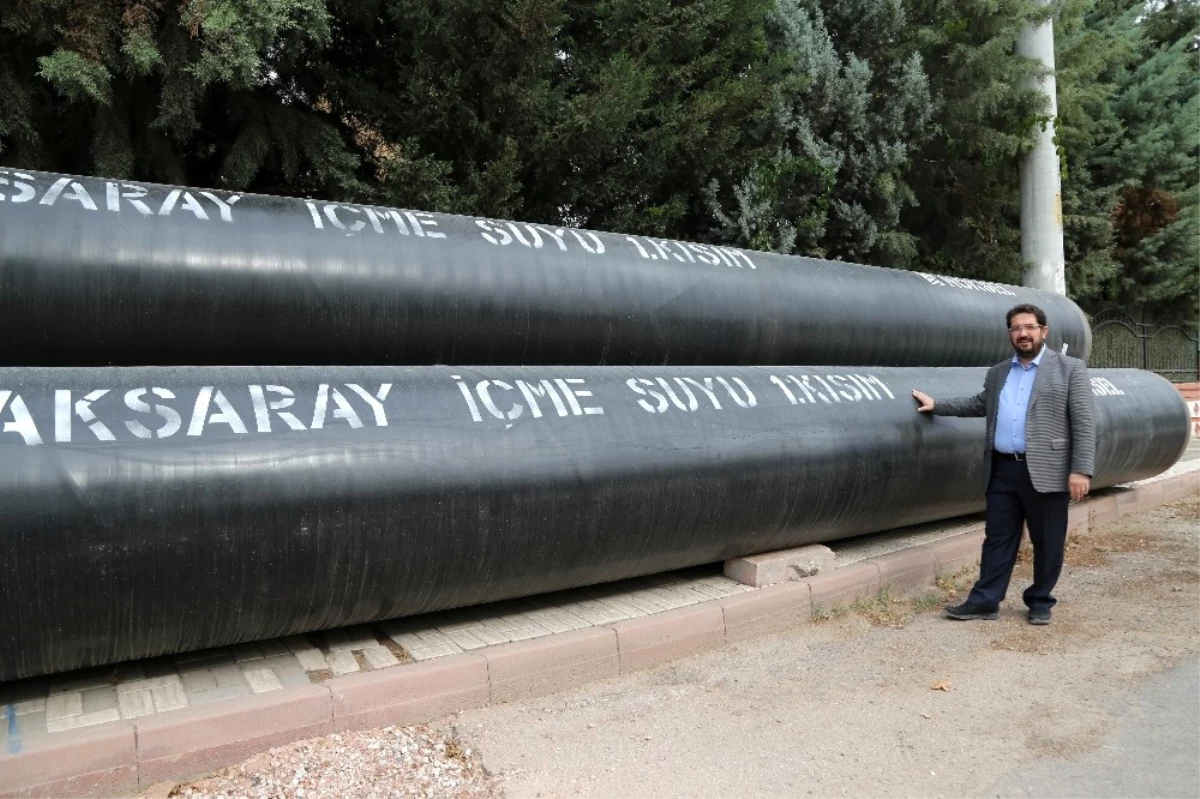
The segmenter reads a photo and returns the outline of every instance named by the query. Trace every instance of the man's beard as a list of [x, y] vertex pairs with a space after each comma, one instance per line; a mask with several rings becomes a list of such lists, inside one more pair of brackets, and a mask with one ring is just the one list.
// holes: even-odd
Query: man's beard
[[[1033, 338], [1030, 338], [1025, 341], [1019, 341], [1013, 342], [1014, 350], [1019, 354], [1023, 354], [1026, 352], [1035, 352], [1039, 350], [1044, 340], [1040, 341]], [[1026, 351], [1023, 347], [1024, 342], [1031, 344], [1030, 348]]]

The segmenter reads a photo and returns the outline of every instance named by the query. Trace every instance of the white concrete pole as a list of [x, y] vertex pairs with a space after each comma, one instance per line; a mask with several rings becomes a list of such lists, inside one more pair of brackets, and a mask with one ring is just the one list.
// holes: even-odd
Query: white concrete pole
[[[1038, 25], [1025, 27], [1016, 43], [1016, 53], [1036, 60], [1046, 68], [1047, 76], [1033, 83], [1048, 97], [1048, 112], [1052, 122], [1035, 130], [1036, 143], [1034, 149], [1023, 159], [1020, 169], [1020, 201], [1022, 256], [1029, 266], [1022, 281], [1024, 285], [1065, 295], [1065, 267], [1059, 162], [1053, 139], [1055, 133], [1054, 120], [1057, 115], [1053, 23], [1049, 20]], [[1049, 5], [1052, 0], [1031, 0], [1039, 6]]]

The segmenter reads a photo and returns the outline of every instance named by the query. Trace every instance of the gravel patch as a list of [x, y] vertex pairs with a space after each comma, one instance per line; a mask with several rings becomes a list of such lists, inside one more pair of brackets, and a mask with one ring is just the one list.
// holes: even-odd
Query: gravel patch
[[255, 756], [237, 766], [223, 769], [204, 779], [172, 788], [168, 796], [220, 799], [260, 798], [315, 799], [343, 799], [347, 797], [412, 799], [430, 797], [453, 799], [491, 799], [500, 795], [495, 778], [484, 769], [477, 754], [454, 739], [422, 727], [388, 728], [342, 733], [291, 743]]

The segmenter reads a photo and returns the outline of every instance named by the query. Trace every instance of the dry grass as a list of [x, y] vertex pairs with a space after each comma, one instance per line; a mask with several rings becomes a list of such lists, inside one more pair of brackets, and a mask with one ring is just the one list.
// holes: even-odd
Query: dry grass
[[821, 603], [814, 603], [811, 610], [813, 622], [817, 623], [826, 622], [846, 616], [850, 610], [849, 606], [843, 603], [827, 606]]
[[939, 608], [948, 603], [952, 603], [969, 589], [977, 575], [975, 568], [966, 568], [954, 573], [944, 572], [937, 575], [934, 585], [917, 593], [905, 593], [890, 585], [884, 587], [874, 595], [861, 598], [849, 604], [843, 603], [827, 606], [819, 603], [812, 606], [812, 621], [819, 623], [839, 619], [851, 614], [864, 618], [874, 625], [899, 629], [904, 627], [919, 614]]
[[941, 607], [947, 600], [955, 595], [959, 589], [952, 577], [938, 583], [935, 587], [914, 595], [900, 593], [890, 586], [885, 586], [875, 595], [860, 599], [850, 606], [850, 610], [875, 625], [894, 628], [903, 628], [916, 616], [932, 609]]

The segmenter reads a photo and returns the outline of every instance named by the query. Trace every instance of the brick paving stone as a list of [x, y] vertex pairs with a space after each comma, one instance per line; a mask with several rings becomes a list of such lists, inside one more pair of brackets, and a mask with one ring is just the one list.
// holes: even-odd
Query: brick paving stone
[[118, 693], [134, 691], [142, 691], [170, 684], [181, 684], [181, 677], [177, 674], [171, 674], [162, 676], [149, 677], [142, 679], [130, 681], [118, 684], [116, 687]]
[[516, 629], [522, 626], [528, 626], [528, 623], [522, 624], [515, 621], [514, 617], [509, 615], [501, 616], [495, 616], [488, 614], [482, 614], [479, 623], [489, 628], [499, 634], [503, 635], [511, 630]]
[[255, 693], [263, 693], [274, 690], [281, 690], [283, 686], [273, 671], [266, 668], [245, 671], [245, 675], [250, 688]]
[[[49, 734], [47, 727], [48, 723], [45, 717], [44, 710], [21, 715], [6, 723], [0, 723], [0, 756], [15, 749], [31, 748], [47, 738]], [[0, 785], [3, 785], [3, 767], [0, 767]]]
[[408, 644], [420, 645], [424, 640], [410, 627], [405, 627], [399, 628], [385, 625], [384, 630], [388, 637], [396, 643], [403, 647]]
[[561, 604], [552, 608], [548, 608], [541, 612], [555, 612], [568, 614], [572, 617], [580, 620], [588, 627], [595, 626], [594, 622], [586, 618], [578, 612], [581, 604], [589, 600], [577, 599], [570, 601], [565, 601]]
[[310, 642], [306, 636], [298, 635], [283, 639], [283, 642], [294, 655], [302, 668], [306, 671], [317, 671], [329, 668], [324, 654]]
[[451, 642], [447, 636], [437, 629], [423, 629], [413, 633], [417, 638], [426, 643], [435, 646], [444, 645]]
[[375, 647], [368, 647], [362, 650], [365, 658], [373, 669], [385, 668], [399, 664], [399, 660], [385, 647], [380, 644]]
[[647, 615], [647, 612], [638, 608], [623, 597], [614, 596], [611, 596], [598, 600], [602, 604], [611, 608], [622, 615], [622, 618], [635, 618]]
[[686, 601], [686, 606], [708, 601], [713, 598], [691, 586], [686, 584], [673, 587], [667, 590], [679, 593]]
[[656, 587], [647, 589], [646, 594], [650, 597], [663, 604], [667, 610], [677, 609], [685, 606], [691, 603], [687, 597], [681, 596], [678, 592], [660, 587]]
[[76, 715], [46, 721], [48, 732], [54, 733], [119, 720], [120, 716], [118, 711], [114, 708], [93, 713]]
[[468, 651], [485, 647], [487, 644], [481, 639], [468, 629], [457, 629], [439, 628], [449, 639], [463, 650]]
[[149, 715], [155, 712], [152, 696], [149, 689], [142, 691], [118, 692], [118, 710], [121, 718], [128, 719]]
[[[427, 626], [446, 632], [468, 629], [478, 625], [478, 619], [461, 612], [450, 612], [441, 614], [432, 614], [428, 617], [424, 616], [419, 617], [423, 620], [427, 620]], [[411, 632], [420, 626], [411, 623], [408, 627], [400, 632]], [[394, 621], [386, 623], [394, 629], [400, 630], [401, 626]]]
[[216, 682], [218, 688], [234, 686], [242, 686], [246, 685], [244, 674], [240, 667], [234, 663], [229, 663], [214, 667], [210, 671]]
[[492, 628], [488, 627], [484, 623], [480, 623], [478, 627], [472, 628], [470, 631], [478, 638], [483, 641], [488, 645], [495, 645], [509, 642], [508, 637]]
[[623, 616], [613, 608], [603, 604], [596, 600], [585, 600], [568, 606], [569, 611], [595, 625], [601, 625], [622, 620]]
[[[435, 629], [418, 629], [409, 624], [398, 625], [388, 622], [382, 628], [389, 637], [417, 659], [461, 652], [465, 647], [459, 644], [455, 638], [465, 638], [462, 634], [468, 632], [486, 644], [506, 642], [507, 638], [499, 640], [499, 634], [493, 631], [485, 630], [482, 622], [476, 622], [474, 627], [457, 629], [452, 632]], [[421, 652], [423, 656], [419, 657], [413, 650]]]
[[[257, 664], [258, 668], [268, 667], [274, 669], [283, 664], [289, 664], [296, 668], [301, 668], [296, 656], [289, 651], [285, 651], [284, 653], [265, 658], [261, 663]], [[243, 666], [244, 670], [248, 666]]]
[[419, 639], [411, 640], [406, 644], [400, 644], [412, 658], [418, 661], [460, 653], [464, 650], [448, 638], [444, 643], [430, 643]]
[[263, 668], [270, 668], [278, 674], [282, 671], [287, 670], [294, 671], [301, 674], [305, 671], [295, 656], [289, 652], [285, 654], [264, 659], [258, 667]]
[[179, 672], [184, 690], [189, 694], [217, 688], [217, 681], [210, 668], [190, 668]]
[[117, 708], [117, 692], [113, 686], [104, 687], [82, 692], [82, 702], [84, 715]]
[[501, 632], [506, 632], [521, 629], [526, 629], [532, 626], [526, 610], [523, 609], [517, 612], [494, 616], [488, 615], [485, 620], [488, 625]]
[[311, 684], [308, 674], [300, 665], [292, 655], [288, 654], [263, 661], [276, 675], [285, 687]]
[[178, 675], [182, 678], [185, 674], [210, 672], [213, 669], [223, 665], [232, 665], [236, 663], [231, 653], [226, 653], [225, 655], [211, 658], [200, 661], [193, 661], [183, 664], [178, 667]]
[[330, 668], [335, 676], [357, 672], [360, 670], [357, 661], [352, 652], [346, 649], [334, 649], [327, 658]]
[[551, 608], [547, 609], [529, 611], [522, 615], [553, 633], [567, 632], [590, 626], [586, 621], [572, 614]]
[[676, 593], [673, 593], [671, 587], [651, 586], [638, 591], [636, 595], [658, 603], [664, 608], [671, 609], [675, 609], [682, 600]]
[[510, 641], [514, 642], [544, 637], [548, 635], [552, 634], [550, 630], [540, 625], [536, 627], [529, 627], [513, 630], [508, 633]]
[[628, 604], [645, 614], [650, 614], [660, 612], [668, 609], [666, 606], [652, 596], [639, 591], [625, 595], [622, 599]]
[[188, 700], [180, 682], [169, 682], [150, 689], [156, 711], [161, 712], [182, 708], [188, 706]]
[[715, 597], [711, 596], [701, 587], [690, 584], [682, 584], [675, 589], [690, 597], [694, 598], [696, 602], [706, 602]]
[[591, 626], [588, 622], [570, 611], [565, 607], [553, 606], [547, 608], [528, 611], [525, 615], [548, 627], [552, 625], [566, 625], [573, 629], [579, 629], [586, 626]]
[[348, 651], [358, 650], [373, 645], [377, 645], [378, 641], [374, 633], [369, 627], [359, 626], [324, 631], [325, 640], [331, 650], [341, 649]]
[[77, 716], [83, 714], [82, 701], [82, 693], [77, 691], [70, 693], [57, 693], [48, 697], [45, 708], [46, 717], [49, 722], [73, 716]]
[[726, 596], [725, 592], [716, 588], [716, 587], [698, 582], [694, 582], [686, 585], [687, 590], [704, 596], [710, 599], [720, 599]]
[[[484, 619], [481, 623], [481, 629], [485, 634], [489, 633], [493, 636], [498, 639], [500, 643], [507, 643], [512, 641], [512, 630], [505, 625], [504, 627], [498, 626], [492, 623], [491, 619]], [[475, 634], [479, 635], [478, 630]]]
[[747, 586], [722, 574], [715, 574], [698, 579], [692, 584], [698, 584], [711, 586], [728, 593], [739, 593], [747, 589]]
[[233, 698], [250, 695], [251, 691], [248, 684], [219, 687], [215, 689], [188, 694], [189, 706], [196, 706]]

